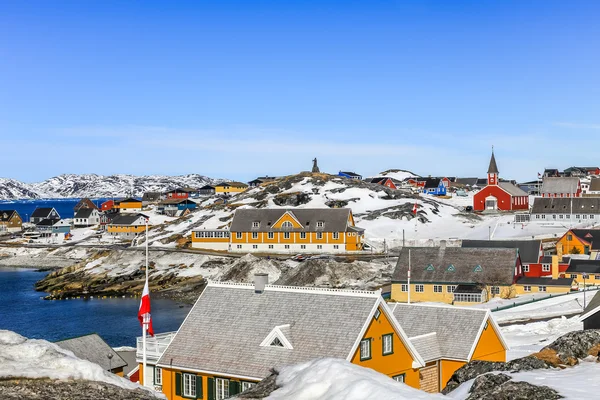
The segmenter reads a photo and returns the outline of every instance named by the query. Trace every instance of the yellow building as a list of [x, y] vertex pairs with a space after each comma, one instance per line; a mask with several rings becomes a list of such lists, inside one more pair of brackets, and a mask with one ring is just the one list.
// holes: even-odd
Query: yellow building
[[392, 309], [394, 316], [418, 352], [426, 363], [426, 367], [420, 369], [420, 389], [429, 392], [438, 392], [444, 389], [454, 372], [467, 363], [474, 360], [496, 361], [501, 362], [506, 361], [506, 352], [508, 348], [498, 326], [493, 319], [489, 310], [481, 309], [434, 305], [391, 303], [387, 305]]
[[573, 284], [577, 287], [583, 288], [585, 286], [600, 286], [600, 260], [590, 259], [590, 260], [571, 258], [567, 269], [564, 275], [566, 278], [570, 278], [574, 280]]
[[[511, 298], [516, 296], [515, 282], [523, 275], [518, 248], [475, 248], [447, 247], [443, 245], [439, 247], [428, 247], [402, 248], [392, 277], [391, 300], [400, 302], [439, 302], [457, 305], [469, 305], [486, 302], [493, 297]], [[410, 267], [410, 285], [408, 281]]]
[[117, 236], [126, 239], [132, 239], [144, 233], [146, 229], [146, 222], [148, 218], [145, 214], [136, 214], [116, 215], [107, 226], [107, 232], [112, 236]]
[[239, 193], [244, 191], [248, 188], [247, 184], [241, 182], [232, 182], [222, 182], [214, 186], [216, 194], [224, 194], [222, 193], [232, 194]]
[[418, 388], [420, 384], [419, 371], [425, 364], [381, 297], [380, 291], [376, 292], [270, 286], [266, 284], [266, 274], [256, 276], [254, 284], [209, 283], [197, 301], [182, 325], [156, 364], [149, 365], [145, 374], [141, 371], [140, 375], [145, 377], [147, 386], [159, 386], [169, 400], [180, 400], [185, 398], [224, 399], [245, 390], [269, 375], [271, 369], [305, 362], [322, 357], [340, 358], [361, 366], [374, 369], [392, 378]]
[[192, 232], [192, 247], [196, 248], [247, 253], [287, 253], [291, 254], [304, 253], [346, 253], [364, 250], [364, 230], [355, 226], [354, 220], [351, 210], [347, 208], [333, 209], [328, 208], [316, 209], [237, 209], [235, 213], [229, 229], [203, 230], [196, 230]]
[[589, 254], [592, 252], [600, 250], [600, 229], [570, 229], [559, 239], [556, 246], [557, 248], [557, 254], [561, 255], [580, 254]]
[[22, 230], [22, 224], [23, 222], [21, 217], [16, 210], [0, 210], [0, 233], [5, 232], [17, 232]]
[[559, 269], [559, 257], [556, 255], [552, 256], [551, 270], [551, 276], [533, 277], [520, 277], [517, 281], [515, 286], [517, 295], [540, 293], [559, 294], [563, 294], [568, 293], [573, 290], [573, 286], [576, 285], [576, 280], [568, 276], [561, 276]]
[[142, 201], [134, 198], [128, 198], [118, 202], [115, 206], [121, 213], [136, 213], [142, 211], [143, 204]]

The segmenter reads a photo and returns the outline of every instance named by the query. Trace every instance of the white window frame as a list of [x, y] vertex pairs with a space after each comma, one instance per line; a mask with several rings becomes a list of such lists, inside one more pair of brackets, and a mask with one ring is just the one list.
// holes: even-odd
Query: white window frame
[[446, 288], [447, 293], [454, 293], [455, 289], [456, 289], [456, 285], [447, 285]]
[[255, 384], [257, 383], [253, 382], [241, 381], [241, 392], [243, 392], [252, 388], [257, 385]]
[[524, 285], [523, 288], [524, 288], [524, 292], [531, 292], [531, 286], [529, 285]]
[[306, 232], [300, 232], [300, 239], [306, 239]]
[[415, 292], [420, 293], [424, 293], [424, 285], [422, 284], [416, 284], [415, 287]]
[[339, 232], [333, 232], [332, 237], [334, 240], [338, 240], [339, 238]]
[[193, 374], [184, 373], [183, 376], [183, 389], [182, 393], [184, 397], [188, 397], [195, 398], [196, 396], [196, 376], [197, 375]]
[[290, 240], [290, 232], [284, 232], [284, 239], [288, 240], [289, 238]]
[[317, 226], [315, 227], [319, 228], [323, 228], [324, 226], [324, 221], [317, 221]]
[[443, 291], [443, 286], [441, 285], [434, 285], [433, 288], [434, 293], [442, 293]]
[[243, 233], [241, 232], [236, 232], [236, 239], [242, 239]]
[[252, 239], [256, 240], [257, 238], [258, 240], [258, 232], [252, 232]]
[[405, 373], [398, 375], [392, 377], [396, 382], [405, 383]]
[[371, 359], [371, 339], [369, 338], [365, 338], [360, 341], [359, 351], [360, 355], [360, 361], [363, 361]]
[[383, 335], [382, 340], [382, 355], [385, 356], [393, 354], [393, 333], [389, 334], [387, 334]]
[[162, 368], [158, 367], [155, 367], [154, 370], [154, 384], [162, 386]]
[[523, 272], [529, 272], [529, 265], [523, 265]]
[[323, 236], [323, 233], [321, 232], [317, 232], [317, 240], [322, 240]]
[[545, 286], [538, 286], [538, 291], [541, 292], [545, 292], [547, 291], [547, 287]]
[[491, 294], [494, 295], [500, 295], [500, 287], [498, 286], [492, 286], [490, 290]]
[[408, 284], [401, 284], [401, 292], [408, 292]]
[[260, 224], [260, 222], [258, 221], [253, 221], [252, 226], [254, 228], [259, 228]]
[[274, 232], [268, 232], [268, 239], [274, 239]]
[[229, 379], [219, 378], [215, 378], [215, 399], [218, 400], [222, 400], [226, 399], [230, 397], [229, 390]]

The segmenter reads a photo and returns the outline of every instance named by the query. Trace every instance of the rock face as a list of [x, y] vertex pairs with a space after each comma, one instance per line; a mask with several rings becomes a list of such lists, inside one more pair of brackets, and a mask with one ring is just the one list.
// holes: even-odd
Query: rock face
[[94, 400], [102, 399], [111, 400], [155, 400], [162, 397], [157, 397], [151, 393], [141, 389], [135, 390], [124, 389], [110, 384], [83, 380], [70, 380], [62, 381], [46, 379], [15, 379], [13, 380], [0, 380], [0, 398], [4, 400]]
[[550, 400], [563, 398], [555, 390], [545, 386], [539, 386], [533, 385], [527, 382], [513, 381], [511, 377], [505, 374], [486, 374], [477, 378], [474, 382], [467, 400], [513, 400], [517, 399], [538, 400]]
[[579, 359], [583, 359], [590, 355], [597, 357], [600, 349], [600, 330], [588, 330], [584, 331], [576, 331], [565, 334], [544, 348], [538, 353], [532, 355], [548, 362], [555, 366], [561, 365], [567, 365], [572, 366], [579, 363]]
[[446, 387], [442, 393], [447, 394], [451, 392], [461, 384], [484, 374], [495, 371], [509, 371], [511, 372], [524, 371], [536, 369], [545, 369], [550, 368], [550, 365], [544, 361], [532, 356], [522, 358], [513, 360], [508, 362], [473, 361], [465, 365], [456, 371], [450, 379]]
[[276, 381], [278, 374], [276, 371], [272, 370], [272, 374], [258, 383], [256, 386], [238, 395], [237, 398], [244, 399], [262, 399], [267, 397], [274, 391], [278, 389]]

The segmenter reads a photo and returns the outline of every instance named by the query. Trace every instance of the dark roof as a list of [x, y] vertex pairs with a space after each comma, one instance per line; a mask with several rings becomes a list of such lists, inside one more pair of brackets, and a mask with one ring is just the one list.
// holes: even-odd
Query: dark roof
[[164, 200], [159, 203], [159, 205], [179, 204], [183, 203], [184, 204], [196, 204], [195, 202], [189, 199], [167, 199], [169, 200]]
[[464, 248], [518, 248], [520, 257], [523, 264], [527, 264], [538, 263], [542, 245], [541, 240], [463, 240], [461, 246]]
[[[232, 232], [269, 232], [274, 231], [272, 227], [285, 213], [290, 213], [302, 226], [302, 228], [291, 229], [288, 231], [307, 232], [345, 232], [348, 228], [348, 220], [351, 212], [349, 208], [338, 208], [332, 209], [328, 208], [278, 209], [269, 209], [237, 209], [232, 220], [230, 230]], [[324, 221], [324, 228], [317, 228], [317, 221]], [[253, 222], [259, 222], [259, 228], [252, 228]]]
[[535, 197], [532, 209], [532, 214], [571, 214], [571, 203], [573, 214], [596, 214], [600, 213], [600, 198], [589, 197], [579, 198], [561, 198]]
[[486, 186], [487, 184], [487, 178], [478, 178], [476, 184], [478, 186]]
[[80, 208], [75, 215], [74, 218], [89, 218], [92, 214], [95, 209], [87, 208]]
[[119, 205], [120, 203], [137, 202], [141, 202], [141, 200], [135, 198], [129, 197], [131, 198], [127, 198], [119, 201]]
[[472, 186], [476, 185], [478, 181], [478, 178], [457, 178], [455, 182], [457, 184]]
[[493, 150], [492, 153], [488, 169], [487, 173], [489, 174], [492, 173], [498, 174], [499, 173]]
[[572, 278], [564, 278], [552, 279], [549, 277], [521, 277], [517, 280], [517, 284], [521, 285], [544, 286], [568, 286], [568, 287], [572, 286], [573, 280]]
[[31, 218], [47, 217], [51, 212], [51, 211], [55, 209], [51, 207], [41, 207], [43, 208], [37, 207], [31, 215]]
[[596, 250], [600, 250], [600, 229], [571, 229], [570, 232], [579, 238], [591, 244], [591, 249]]
[[600, 291], [598, 291], [589, 303], [581, 315], [580, 318], [582, 321], [597, 313], [600, 309]]
[[80, 200], [74, 208], [74, 211], [77, 211], [82, 208], [89, 208], [96, 209], [98, 208], [95, 203], [88, 198], [84, 198]]
[[411, 279], [416, 282], [463, 283], [487, 283], [493, 279], [494, 283], [509, 285], [513, 283], [513, 279], [519, 251], [515, 248], [474, 248], [452, 247], [419, 247], [411, 248], [405, 247], [400, 252], [397, 263], [391, 281], [400, 282], [405, 282], [407, 278], [409, 255], [410, 249], [411, 267]]
[[565, 273], [581, 273], [600, 274], [600, 260], [591, 260], [571, 259], [568, 267]]
[[600, 178], [592, 178], [590, 181], [589, 191], [594, 192], [600, 191]]
[[145, 192], [142, 197], [142, 201], [153, 201], [160, 200], [162, 193], [158, 192]]
[[225, 187], [226, 186], [230, 187], [235, 186], [240, 187], [244, 187], [248, 186], [247, 184], [240, 182], [234, 181], [230, 181], [232, 182], [221, 182], [215, 185], [216, 186], [221, 186]]
[[58, 220], [52, 219], [43, 219], [43, 220], [37, 223], [36, 226], [53, 226], [57, 221]]
[[[121, 358], [119, 354], [112, 349], [99, 335], [95, 333], [56, 342], [56, 345], [66, 350], [73, 352], [78, 358], [86, 360], [101, 366], [105, 370], [109, 370], [109, 364], [112, 369], [124, 367], [128, 364]], [[108, 355], [112, 354], [112, 359], [109, 361]]]
[[439, 187], [441, 179], [439, 178], [427, 178], [425, 181], [424, 189], [425, 188], [427, 189], [431, 188], [435, 188]]
[[139, 214], [122, 214], [118, 215], [111, 220], [111, 224], [116, 225], [130, 225], [137, 220], [141, 216], [147, 218], [149, 218], [147, 216], [137, 213]]
[[482, 292], [484, 288], [484, 286], [479, 284], [460, 284], [455, 287], [454, 293], [467, 294], [478, 294]]
[[215, 189], [215, 187], [211, 185], [206, 185], [202, 187], [198, 190], [214, 189]]
[[541, 190], [541, 194], [564, 194], [564, 195], [577, 193], [579, 186], [580, 182], [579, 178], [575, 177], [544, 177]]
[[[0, 210], [0, 221], [4, 221], [2, 222], [9, 221], [12, 217], [13, 213], [16, 213], [16, 210]], [[6, 214], [6, 218], [5, 216]]]
[[[544, 264], [551, 264], [552, 262], [552, 256], [543, 256], [541, 260], [541, 263]], [[569, 257], [563, 256], [564, 257], [559, 257], [559, 264], [568, 264], [569, 262]]]
[[528, 196], [528, 194], [520, 188], [516, 186], [512, 183], [505, 181], [500, 181], [497, 185], [512, 196]]
[[362, 175], [353, 172], [345, 171], [340, 171], [340, 173], [352, 176], [355, 176], [359, 177]]

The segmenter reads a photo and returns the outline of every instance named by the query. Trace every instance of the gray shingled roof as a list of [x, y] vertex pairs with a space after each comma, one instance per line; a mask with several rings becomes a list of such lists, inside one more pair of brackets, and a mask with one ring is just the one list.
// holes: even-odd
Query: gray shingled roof
[[600, 178], [591, 178], [589, 187], [589, 191], [596, 192], [600, 191]]
[[86, 360], [99, 365], [104, 369], [108, 371], [109, 369], [109, 360], [108, 356], [110, 353], [113, 357], [110, 362], [110, 368], [114, 369], [117, 368], [124, 367], [128, 364], [96, 333], [87, 335], [56, 342], [59, 347], [72, 352], [79, 358]]
[[512, 196], [528, 196], [528, 193], [524, 191], [510, 182], [509, 182], [502, 181], [498, 183], [498, 186], [504, 190]]
[[517, 284], [522, 285], [531, 285], [540, 286], [538, 285], [547, 286], [572, 286], [573, 278], [565, 278], [551, 279], [551, 277], [522, 277], [518, 279]]
[[409, 339], [410, 341], [417, 350], [425, 362], [433, 361], [434, 360], [438, 360], [443, 357], [443, 352], [441, 351], [439, 339], [434, 331], [433, 333]]
[[145, 215], [141, 214], [137, 213], [139, 214], [121, 214], [116, 216], [111, 220], [111, 224], [114, 225], [130, 225], [136, 221], [140, 216], [148, 218]]
[[31, 215], [31, 218], [40, 218], [40, 217], [44, 218], [48, 217], [48, 216], [54, 208], [50, 207], [37, 207]]
[[571, 203], [573, 214], [596, 214], [600, 213], [600, 198], [589, 197], [579, 198], [549, 198], [535, 197], [532, 209], [532, 214], [571, 214]]
[[580, 317], [582, 321], [595, 314], [599, 311], [600, 311], [600, 291], [598, 291], [589, 303], [583, 312]]
[[[238, 375], [256, 378], [268, 377], [270, 368], [301, 363], [315, 358], [326, 357], [346, 359], [359, 336], [364, 325], [380, 298], [377, 292], [350, 295], [341, 292], [300, 289], [286, 289], [268, 286], [262, 294], [255, 293], [253, 285], [232, 285], [209, 283], [159, 361], [163, 366], [171, 365], [184, 369], [204, 370], [227, 375]], [[287, 324], [291, 325], [284, 333], [294, 349], [260, 345], [275, 327]]]
[[[425, 361], [431, 360], [438, 350], [443, 358], [450, 358], [468, 361], [471, 350], [478, 339], [480, 329], [488, 317], [488, 311], [483, 309], [430, 305], [397, 303], [388, 305], [393, 309], [394, 316], [409, 338], [422, 337], [416, 340], [410, 339]], [[428, 349], [429, 346], [433, 346], [433, 338], [437, 341], [438, 349]], [[436, 332], [435, 337], [424, 337], [420, 336]]]
[[579, 273], [600, 274], [600, 260], [583, 260], [579, 259], [571, 258], [569, 265], [566, 271], [567, 274], [572, 272], [575, 273]]
[[76, 213], [74, 217], [75, 218], [82, 218], [86, 219], [90, 217], [95, 209], [89, 208], [80, 208]]
[[[400, 252], [397, 264], [392, 277], [392, 282], [406, 282], [408, 269], [409, 249], [411, 254], [411, 280], [415, 282], [432, 282], [457, 284], [462, 283], [484, 283], [492, 280], [497, 284], [509, 285], [513, 283], [516, 264], [519, 256], [517, 248], [473, 248], [451, 247], [421, 247], [411, 248], [405, 247]], [[476, 272], [476, 266], [481, 266], [482, 272]], [[448, 269], [451, 264], [454, 268], [454, 272]]]
[[553, 194], [557, 193], [568, 194], [572, 194], [577, 193], [578, 188], [579, 184], [579, 178], [575, 177], [544, 177], [541, 190], [541, 194]]
[[541, 240], [462, 240], [462, 248], [517, 248], [522, 262], [524, 264], [538, 263], [541, 250]]
[[[288, 231], [326, 232], [343, 232], [347, 231], [350, 209], [346, 208], [336, 208], [338, 209], [324, 208], [313, 209], [309, 208], [289, 209], [278, 209], [270, 208], [266, 209], [236, 209], [230, 228], [231, 232], [261, 232], [280, 231], [271, 227], [288, 211], [299, 221], [303, 228], [291, 229]], [[317, 221], [324, 221], [324, 228], [317, 228]], [[259, 221], [259, 228], [252, 228], [252, 222]]]
[[493, 150], [492, 153], [489, 166], [488, 169], [488, 174], [493, 173], [497, 174], [499, 173]]

